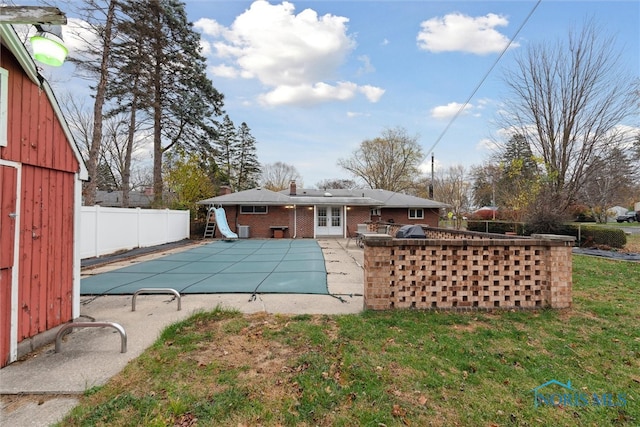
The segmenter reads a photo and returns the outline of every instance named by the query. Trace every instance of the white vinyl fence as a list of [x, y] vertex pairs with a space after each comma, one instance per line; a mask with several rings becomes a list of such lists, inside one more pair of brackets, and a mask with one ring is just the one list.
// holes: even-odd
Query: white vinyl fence
[[127, 250], [139, 247], [147, 247], [181, 240], [189, 238], [190, 224], [190, 214], [188, 210], [162, 210], [131, 208], [122, 208], [100, 207], [102, 206], [81, 206], [80, 234], [78, 238], [80, 245], [80, 257], [84, 259], [113, 253], [122, 250]]

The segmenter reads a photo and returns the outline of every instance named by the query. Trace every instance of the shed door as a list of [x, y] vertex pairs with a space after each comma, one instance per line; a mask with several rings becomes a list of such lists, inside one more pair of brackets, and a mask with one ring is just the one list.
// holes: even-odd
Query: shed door
[[12, 284], [12, 271], [14, 256], [14, 246], [16, 214], [17, 169], [12, 167], [0, 165], [0, 367], [5, 366], [9, 360], [11, 332], [11, 306]]

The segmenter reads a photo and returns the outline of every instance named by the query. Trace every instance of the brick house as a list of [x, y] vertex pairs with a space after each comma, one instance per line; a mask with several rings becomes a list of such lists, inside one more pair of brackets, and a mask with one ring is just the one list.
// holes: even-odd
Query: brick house
[[220, 207], [224, 207], [228, 223], [232, 231], [238, 232], [240, 226], [249, 226], [249, 237], [258, 238], [285, 237], [290, 238], [349, 237], [357, 230], [358, 224], [373, 223], [420, 224], [437, 228], [440, 210], [448, 206], [443, 203], [385, 190], [373, 189], [333, 189], [329, 190], [307, 189], [297, 189], [295, 181], [291, 181], [289, 189], [277, 192], [259, 188], [233, 193], [225, 187], [219, 196], [200, 201], [199, 204]]

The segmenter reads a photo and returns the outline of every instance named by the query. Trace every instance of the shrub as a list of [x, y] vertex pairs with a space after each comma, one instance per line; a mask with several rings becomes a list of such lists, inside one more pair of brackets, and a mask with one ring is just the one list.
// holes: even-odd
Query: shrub
[[[594, 247], [601, 246], [613, 248], [623, 248], [627, 242], [626, 236], [623, 230], [616, 228], [593, 227], [585, 226], [580, 227], [580, 240], [579, 245], [582, 247]], [[577, 238], [578, 227], [573, 226], [576, 230], [576, 236]]]
[[502, 221], [489, 221], [471, 220], [467, 222], [467, 229], [471, 231], [495, 233], [496, 234], [515, 233], [519, 235], [525, 235], [525, 223]]
[[576, 237], [576, 244], [581, 247], [594, 247], [623, 248], [626, 244], [627, 240], [623, 230], [616, 228], [606, 228], [595, 226], [587, 226], [583, 225], [579, 226], [570, 224], [558, 224], [553, 227], [553, 232], [550, 233], [546, 227], [537, 229], [536, 224], [527, 224], [515, 222], [495, 221], [468, 221], [467, 229], [471, 231], [504, 234], [508, 232], [514, 232], [519, 235], [546, 234], [553, 234], [571, 236]]

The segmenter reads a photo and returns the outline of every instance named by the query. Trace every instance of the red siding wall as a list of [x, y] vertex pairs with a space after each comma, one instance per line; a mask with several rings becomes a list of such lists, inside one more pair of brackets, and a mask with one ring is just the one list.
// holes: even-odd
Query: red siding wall
[[8, 146], [0, 148], [0, 158], [26, 164], [73, 173], [77, 172], [79, 168], [78, 162], [64, 134], [63, 130], [45, 93], [26, 76], [12, 56], [3, 49], [2, 54], [1, 66], [9, 71]]
[[23, 175], [20, 225], [21, 230], [19, 254], [20, 260], [19, 281], [19, 341], [71, 320], [72, 312], [73, 266], [73, 202], [74, 175], [63, 172], [27, 166], [23, 168]]
[[[22, 204], [19, 214], [19, 248], [14, 248], [19, 252], [18, 342], [70, 320], [72, 315], [74, 216], [74, 198], [75, 174], [79, 169], [79, 165], [62, 126], [45, 92], [28, 78], [12, 55], [4, 48], [0, 60], [0, 66], [9, 71], [8, 100], [8, 146], [0, 148], [0, 158], [22, 164], [21, 192], [19, 196]], [[3, 273], [0, 279], [4, 290], [7, 275]], [[4, 331], [8, 327], [3, 317], [0, 329]], [[2, 359], [9, 351], [2, 347]]]

